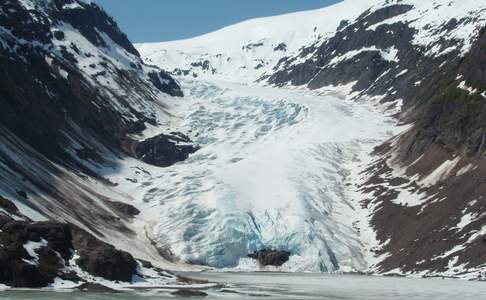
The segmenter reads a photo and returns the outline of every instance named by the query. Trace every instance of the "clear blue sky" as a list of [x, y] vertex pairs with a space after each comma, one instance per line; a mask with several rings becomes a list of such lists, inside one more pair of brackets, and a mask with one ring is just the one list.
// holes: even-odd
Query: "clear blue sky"
[[99, 5], [100, 3], [117, 22], [123, 31], [128, 35], [132, 42], [141, 42], [173, 40], [187, 38], [210, 32], [225, 26], [251, 18], [276, 15], [296, 11], [320, 8], [339, 2], [339, 0], [95, 0]]

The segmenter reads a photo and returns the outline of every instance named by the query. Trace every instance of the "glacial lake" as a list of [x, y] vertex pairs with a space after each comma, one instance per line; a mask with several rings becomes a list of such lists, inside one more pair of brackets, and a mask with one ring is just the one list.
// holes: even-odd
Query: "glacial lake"
[[[359, 300], [406, 300], [419, 299], [424, 300], [485, 299], [486, 291], [486, 282], [476, 282], [457, 280], [429, 279], [417, 279], [347, 275], [296, 274], [282, 273], [185, 273], [181, 275], [193, 278], [219, 282], [226, 286], [203, 291], [209, 295], [203, 299], [290, 299]], [[29, 291], [25, 290], [14, 291], [13, 290], [0, 292], [0, 299], [5, 300], [133, 300], [151, 300], [178, 299], [178, 297], [171, 295], [171, 291], [161, 290], [98, 294], [94, 293], [78, 292]], [[202, 299], [197, 296], [190, 299]]]

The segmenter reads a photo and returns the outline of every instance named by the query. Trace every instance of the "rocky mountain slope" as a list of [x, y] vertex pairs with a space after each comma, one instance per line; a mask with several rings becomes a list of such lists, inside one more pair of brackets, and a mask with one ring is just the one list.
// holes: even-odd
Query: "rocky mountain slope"
[[[122, 161], [129, 159], [158, 166], [167, 166], [184, 159], [198, 148], [185, 135], [170, 131], [171, 116], [169, 107], [180, 100], [183, 95], [178, 83], [161, 69], [143, 63], [138, 52], [109, 16], [97, 5], [88, 1], [68, 0], [5, 0], [0, 6], [0, 267], [0, 282], [15, 286], [39, 287], [68, 280], [91, 281], [96, 277], [112, 280], [132, 281], [132, 276], [144, 277], [145, 268], [132, 258], [163, 261], [158, 251], [146, 236], [137, 234], [135, 224], [138, 211], [131, 203], [130, 196], [115, 190], [119, 183], [108, 180], [106, 175], [117, 171]], [[159, 273], [159, 282], [178, 282], [175, 276]], [[130, 250], [130, 254], [118, 249]], [[117, 249], [105, 242], [115, 244]]]
[[360, 1], [349, 0], [321, 10], [247, 21], [198, 38], [182, 41], [137, 45], [145, 61], [167, 67], [173, 75], [210, 80], [225, 80], [303, 90], [309, 89], [322, 94], [339, 94], [350, 100], [362, 103], [371, 103], [396, 117], [403, 124], [408, 124], [408, 129], [375, 149], [375, 161], [355, 179], [353, 190], [364, 196], [360, 204], [370, 213], [368, 221], [379, 243], [372, 251], [369, 270], [373, 272], [431, 276], [480, 276], [486, 267], [485, 246], [486, 190], [485, 172], [486, 110], [485, 62], [486, 2], [473, 0], [459, 1], [447, 0]]

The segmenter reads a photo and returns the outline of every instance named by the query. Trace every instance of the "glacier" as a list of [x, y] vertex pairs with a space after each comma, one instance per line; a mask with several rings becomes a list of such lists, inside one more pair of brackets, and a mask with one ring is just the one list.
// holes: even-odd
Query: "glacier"
[[[256, 250], [271, 249], [291, 252], [290, 260], [279, 270], [287, 271], [332, 272], [339, 271], [348, 272], [369, 270], [384, 257], [374, 255], [384, 245], [377, 242], [374, 230], [369, 225], [370, 214], [378, 207], [363, 209], [361, 201], [370, 196], [359, 191], [359, 184], [366, 180], [362, 173], [373, 160], [372, 149], [409, 127], [398, 125], [392, 115], [401, 111], [402, 99], [396, 101], [396, 107], [386, 111], [378, 96], [374, 98], [352, 93], [353, 83], [343, 86], [330, 86], [311, 91], [304, 86], [269, 87], [266, 79], [282, 68], [281, 61], [289, 57], [297, 57], [291, 64], [298, 64], [313, 57], [314, 53], [305, 51], [317, 47], [338, 31], [341, 25], [358, 20], [362, 14], [397, 4], [414, 6], [409, 12], [383, 21], [393, 23], [402, 22], [410, 24], [417, 32], [413, 45], [421, 45], [433, 53], [438, 39], [459, 40], [465, 52], [470, 46], [467, 42], [477, 30], [476, 24], [469, 24], [446, 36], [430, 32], [452, 18], [462, 18], [477, 10], [476, 0], [449, 1], [447, 5], [436, 5], [432, 2], [421, 0], [392, 1], [376, 0], [361, 1], [346, 0], [335, 5], [317, 10], [245, 21], [202, 36], [186, 40], [136, 45], [145, 62], [164, 68], [180, 79], [186, 97], [176, 102], [167, 101], [167, 110], [175, 115], [165, 124], [168, 130], [188, 133], [202, 148], [187, 160], [162, 171], [143, 166], [149, 172], [135, 175], [137, 183], [126, 183], [122, 189], [137, 200], [142, 211], [140, 218], [147, 221], [148, 226], [144, 225], [145, 234], [171, 259], [193, 264], [232, 270], [256, 270], [262, 268], [246, 256]], [[396, 49], [392, 47], [380, 53], [385, 59], [400, 63]], [[163, 128], [149, 128], [146, 136], [157, 134]], [[351, 51], [336, 59], [348, 60], [356, 54]], [[121, 172], [115, 182], [122, 181], [125, 173]]]
[[[166, 249], [170, 256], [182, 262], [225, 269], [258, 270], [259, 266], [246, 257], [251, 252], [263, 249], [285, 250], [291, 253], [290, 260], [280, 269], [287, 271], [333, 272], [364, 270], [368, 265], [367, 252], [374, 237], [363, 238], [358, 226], [366, 227], [366, 213], [360, 209], [353, 173], [363, 168], [373, 147], [381, 143], [400, 130], [395, 120], [375, 107], [338, 96], [346, 87], [335, 87], [332, 91], [311, 91], [246, 85], [215, 80], [211, 81], [181, 79], [186, 97], [170, 104], [170, 111], [175, 112], [170, 128], [182, 132], [187, 132], [202, 148], [187, 160], [163, 170], [144, 166], [144, 171], [119, 188], [134, 198], [142, 212], [139, 217], [149, 225], [143, 228], [159, 249]], [[110, 179], [118, 183], [133, 174], [118, 170]]]

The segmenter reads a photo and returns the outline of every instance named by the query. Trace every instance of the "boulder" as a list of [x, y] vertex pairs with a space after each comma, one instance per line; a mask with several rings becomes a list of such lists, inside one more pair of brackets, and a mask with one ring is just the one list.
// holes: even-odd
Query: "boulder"
[[285, 251], [265, 250], [260, 250], [248, 255], [248, 257], [257, 260], [261, 265], [266, 266], [281, 266], [288, 261], [290, 256], [290, 252]]
[[171, 295], [177, 296], [180, 297], [206, 297], [207, 295], [208, 294], [204, 292], [199, 290], [187, 289], [181, 289], [171, 293]]
[[135, 207], [129, 204], [121, 202], [115, 201], [110, 201], [109, 204], [112, 208], [118, 212], [119, 212], [128, 217], [134, 217], [140, 214], [140, 211]]
[[72, 240], [72, 236], [71, 231], [68, 225], [60, 223], [54, 222], [38, 222], [27, 225], [25, 229], [25, 235], [22, 240], [29, 241], [34, 241], [38, 242], [42, 239], [47, 240], [49, 248], [59, 253], [64, 260], [68, 260], [72, 257], [71, 250], [73, 249]]
[[149, 164], [161, 167], [168, 167], [178, 162], [183, 161], [189, 157], [189, 155], [197, 151], [199, 147], [193, 144], [187, 136], [179, 133], [171, 133], [170, 135], [162, 134], [137, 143], [134, 150], [134, 156]]
[[79, 290], [84, 292], [103, 293], [112, 293], [117, 291], [115, 290], [103, 285], [95, 283], [88, 282], [81, 284], [78, 288]]

